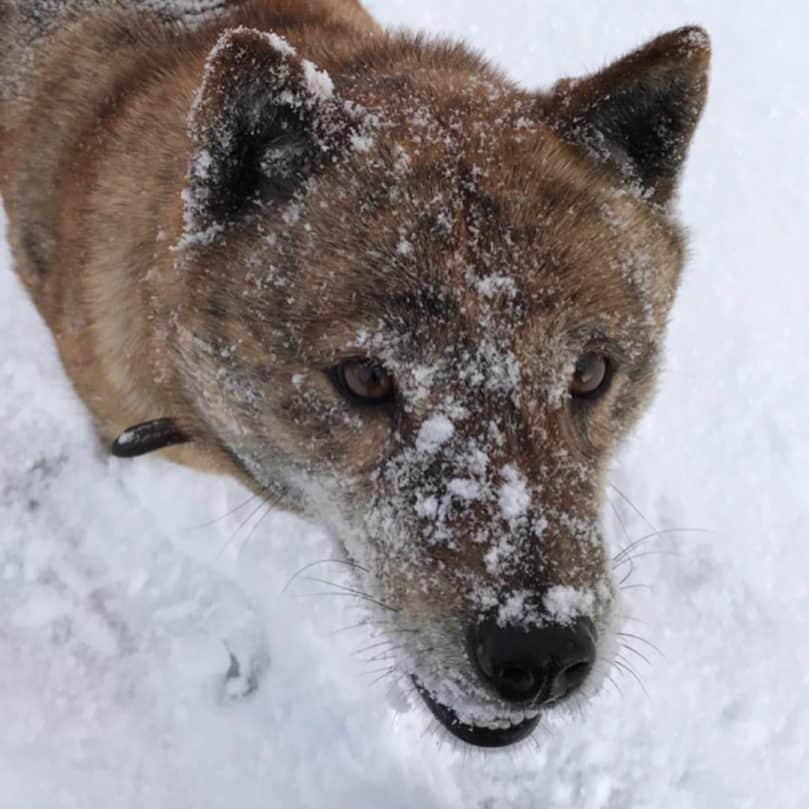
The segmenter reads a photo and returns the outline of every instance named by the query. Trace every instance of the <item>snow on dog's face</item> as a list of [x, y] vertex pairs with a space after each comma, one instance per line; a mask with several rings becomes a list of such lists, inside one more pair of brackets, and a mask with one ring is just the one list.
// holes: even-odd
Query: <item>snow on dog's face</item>
[[593, 680], [609, 654], [614, 596], [599, 524], [605, 465], [650, 394], [661, 339], [682, 263], [682, 238], [666, 206], [704, 99], [708, 41], [692, 29], [667, 35], [601, 73], [541, 96], [518, 92], [468, 53], [437, 46], [428, 60], [420, 43], [392, 41], [370, 56], [363, 74], [328, 78], [278, 38], [245, 30], [226, 33], [212, 55], [191, 124], [195, 148], [186, 200], [187, 229], [179, 250], [189, 302], [177, 316], [178, 360], [199, 410], [200, 431], [228, 452], [250, 486], [328, 521], [359, 568], [360, 588], [385, 610], [400, 649], [398, 668], [412, 678], [434, 714], [464, 741], [486, 746], [508, 745], [531, 732], [541, 708], [561, 701]]

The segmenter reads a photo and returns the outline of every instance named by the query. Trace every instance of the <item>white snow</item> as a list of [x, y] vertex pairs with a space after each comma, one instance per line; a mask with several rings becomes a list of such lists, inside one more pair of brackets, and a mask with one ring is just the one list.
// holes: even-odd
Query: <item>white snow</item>
[[557, 623], [564, 625], [568, 624], [581, 615], [592, 615], [595, 598], [593, 592], [568, 586], [557, 585], [549, 589], [543, 599], [544, 612]]
[[[294, 57], [297, 53], [296, 49], [284, 38], [272, 32], [267, 32], [265, 35], [267, 42], [279, 53], [284, 56], [290, 57]], [[249, 30], [243, 28], [235, 30]]]
[[[754, 807], [801, 809], [809, 804], [809, 575], [809, 463], [809, 381], [802, 364], [808, 343], [806, 250], [809, 98], [805, 83], [809, 54], [803, 43], [809, 12], [795, 0], [784, 0], [775, 11], [751, 0], [670, 0], [590, 2], [506, 0], [495, 8], [482, 0], [373, 0], [368, 5], [382, 20], [465, 36], [525, 86], [595, 69], [658, 31], [697, 21], [709, 28], [716, 54], [708, 112], [695, 141], [680, 204], [692, 234], [692, 256], [673, 318], [659, 398], [611, 470], [605, 516], [616, 551], [639, 539], [633, 564], [617, 559], [627, 614], [622, 660], [643, 682], [617, 667], [603, 692], [572, 719], [542, 725], [534, 744], [486, 757], [438, 740], [425, 710], [378, 678], [384, 665], [368, 627], [357, 627], [351, 599], [322, 595], [331, 588], [304, 579], [345, 580], [325, 533], [284, 513], [269, 513], [233, 484], [146, 458], [131, 463], [112, 460], [98, 448], [88, 419], [60, 369], [51, 338], [9, 268], [8, 252], [0, 242], [0, 602], [6, 620], [0, 630], [0, 807], [11, 809], [322, 809], [537, 809], [684, 809]], [[289, 581], [305, 564], [319, 565]]]
[[531, 598], [531, 594], [527, 592], [524, 591], [510, 594], [503, 602], [498, 604], [497, 594], [493, 595], [493, 603], [497, 605], [497, 620], [499, 624], [503, 626], [516, 623], [527, 625], [530, 623], [530, 616], [532, 611]]
[[525, 514], [531, 499], [525, 479], [517, 467], [509, 464], [504, 467], [501, 473], [504, 481], [499, 490], [499, 502], [501, 511], [505, 520], [510, 521], [517, 520]]
[[321, 101], [331, 99], [334, 93], [334, 84], [327, 72], [318, 68], [310, 60], [302, 60], [302, 65], [307, 89], [310, 95]]
[[374, 141], [373, 137], [371, 135], [365, 134], [352, 133], [350, 140], [354, 150], [359, 153], [366, 153], [373, 147]]
[[479, 279], [476, 285], [479, 294], [485, 298], [494, 296], [503, 291], [508, 297], [513, 299], [517, 296], [518, 292], [514, 279], [508, 276], [498, 275], [491, 275], [484, 278]]
[[478, 499], [481, 494], [481, 488], [479, 483], [475, 480], [464, 478], [452, 478], [447, 485], [447, 490], [461, 500], [468, 501], [472, 501]]
[[437, 414], [424, 421], [419, 431], [417, 438], [416, 447], [419, 452], [435, 452], [448, 441], [453, 436], [455, 429], [452, 421], [445, 415], [441, 414]]
[[398, 255], [405, 256], [410, 256], [413, 252], [413, 246], [411, 242], [403, 235], [397, 245], [396, 251]]

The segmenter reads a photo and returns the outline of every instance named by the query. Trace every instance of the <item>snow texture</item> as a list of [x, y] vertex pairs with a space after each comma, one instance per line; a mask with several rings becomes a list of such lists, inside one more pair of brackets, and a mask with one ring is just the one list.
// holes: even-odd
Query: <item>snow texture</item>
[[423, 423], [418, 435], [416, 447], [419, 452], [431, 452], [437, 450], [449, 440], [455, 432], [453, 423], [447, 416], [440, 414], [430, 418]]
[[[710, 103], [688, 166], [680, 205], [693, 233], [693, 254], [673, 316], [660, 397], [612, 469], [605, 513], [628, 618], [613, 682], [575, 718], [542, 724], [534, 740], [504, 755], [462, 752], [436, 734], [423, 706], [376, 681], [386, 664], [367, 627], [357, 625], [352, 601], [311, 580], [346, 581], [325, 532], [286, 514], [267, 512], [235, 485], [150, 459], [126, 463], [106, 457], [60, 368], [51, 338], [9, 268], [8, 250], [0, 243], [0, 601], [6, 620], [0, 632], [0, 806], [4, 809], [217, 809], [221, 807], [448, 809], [675, 809], [809, 805], [809, 677], [809, 545], [806, 541], [809, 440], [809, 389], [801, 360], [809, 341], [805, 237], [809, 100], [804, 80], [809, 64], [802, 37], [809, 17], [803, 5], [785, 0], [776, 16], [757, 3], [681, 0], [576, 4], [514, 0], [493, 7], [481, 0], [373, 0], [368, 6], [383, 21], [464, 35], [528, 87], [590, 70], [666, 28], [694, 21], [711, 31], [716, 53]], [[522, 503], [519, 469], [496, 492], [503, 512], [518, 520]], [[586, 611], [589, 594], [556, 590], [548, 596], [560, 616]], [[451, 415], [435, 414], [424, 441], [450, 440]], [[500, 607], [502, 621], [524, 610], [517, 596]]]
[[306, 84], [306, 88], [311, 96], [320, 101], [327, 100], [333, 97], [334, 89], [334, 85], [328, 73], [319, 69], [310, 60], [303, 60], [302, 62]]

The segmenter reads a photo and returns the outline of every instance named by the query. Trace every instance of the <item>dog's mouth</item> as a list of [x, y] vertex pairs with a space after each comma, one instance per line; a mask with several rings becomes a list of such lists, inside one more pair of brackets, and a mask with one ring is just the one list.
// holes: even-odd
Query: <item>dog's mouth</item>
[[454, 710], [436, 700], [414, 677], [413, 681], [419, 693], [432, 713], [450, 733], [465, 743], [478, 747], [489, 748], [505, 747], [521, 741], [529, 737], [539, 723], [539, 715], [527, 718], [517, 723], [500, 728], [472, 725], [461, 721]]

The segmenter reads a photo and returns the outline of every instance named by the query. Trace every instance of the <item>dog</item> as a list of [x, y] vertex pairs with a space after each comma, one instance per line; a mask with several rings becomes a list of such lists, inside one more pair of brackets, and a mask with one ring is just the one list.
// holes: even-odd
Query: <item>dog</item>
[[65, 369], [112, 452], [129, 458], [152, 451], [203, 470], [232, 475], [267, 501], [311, 516], [331, 526], [357, 577], [356, 594], [384, 617], [398, 666], [451, 736], [478, 747], [503, 747], [527, 738], [546, 711], [594, 693], [610, 664], [616, 641], [616, 595], [599, 522], [607, 463], [652, 394], [667, 320], [684, 262], [685, 238], [674, 211], [677, 182], [707, 94], [710, 43], [700, 27], [673, 30], [591, 76], [561, 80], [546, 92], [525, 91], [461, 43], [382, 30], [356, 0], [267, 0], [191, 3], [0, 0], [0, 179], [16, 271], [54, 335]]

